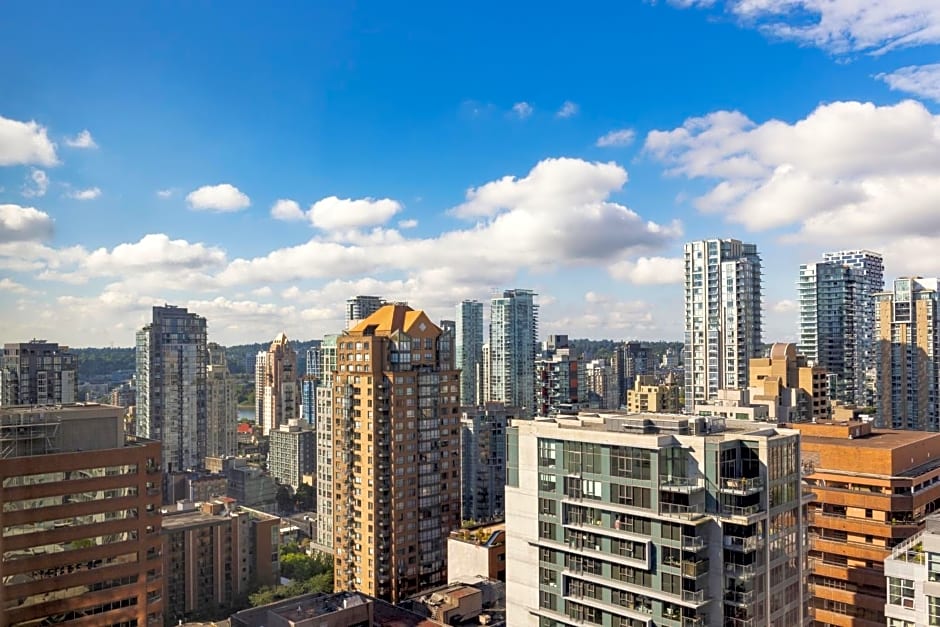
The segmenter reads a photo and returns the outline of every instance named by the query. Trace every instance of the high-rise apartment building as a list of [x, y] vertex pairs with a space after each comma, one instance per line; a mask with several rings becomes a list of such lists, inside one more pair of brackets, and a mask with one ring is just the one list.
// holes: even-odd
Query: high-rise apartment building
[[136, 333], [136, 370], [137, 390], [136, 435], [160, 441], [162, 445], [162, 467], [166, 473], [202, 467], [207, 453], [208, 436], [207, 369], [208, 358], [206, 328], [206, 319], [178, 306], [155, 306], [152, 312], [152, 322]]
[[321, 547], [332, 548], [333, 543], [333, 380], [336, 369], [337, 335], [326, 335], [321, 343], [321, 380], [316, 389], [317, 418], [316, 429], [317, 480], [316, 484], [317, 496], [317, 542]]
[[534, 301], [535, 293], [529, 289], [504, 290], [502, 297], [494, 297], [491, 301], [489, 339], [489, 394], [485, 400], [499, 402], [519, 408], [523, 417], [532, 417], [535, 412], [535, 360], [538, 336], [538, 306]]
[[272, 476], [284, 485], [289, 485], [295, 490], [302, 484], [304, 475], [316, 475], [316, 432], [308, 425], [297, 419], [288, 422], [271, 431], [268, 458], [268, 468]]
[[77, 401], [77, 365], [75, 355], [69, 351], [68, 347], [42, 340], [34, 340], [26, 343], [9, 343], [4, 345], [2, 359], [0, 363], [0, 406], [73, 403]]
[[384, 298], [376, 296], [360, 295], [348, 298], [346, 302], [346, 310], [345, 321], [347, 330], [352, 328], [386, 304]]
[[940, 447], [940, 434], [876, 429], [868, 422], [849, 420], [790, 425], [800, 431], [804, 479], [811, 491], [813, 500], [809, 507], [809, 578], [814, 626], [836, 625], [850, 627], [872, 627], [886, 624], [884, 612], [885, 593], [884, 562], [894, 549], [923, 527], [925, 516], [940, 506], [940, 469], [935, 461]]
[[260, 425], [262, 422], [262, 417], [264, 413], [264, 399], [266, 383], [267, 359], [268, 354], [267, 351], [259, 351], [254, 358], [254, 374], [255, 396], [255, 422]]
[[855, 326], [861, 351], [861, 360], [864, 372], [864, 381], [858, 386], [862, 392], [861, 406], [870, 407], [876, 404], [876, 377], [875, 316], [876, 305], [874, 295], [885, 290], [883, 256], [879, 253], [867, 250], [844, 250], [822, 254], [825, 263], [837, 263], [855, 269], [860, 279], [861, 308], [856, 316]]
[[317, 414], [316, 391], [319, 384], [319, 377], [311, 375], [306, 375], [299, 381], [301, 398], [301, 418], [309, 427], [315, 427]]
[[313, 340], [310, 347], [307, 349], [305, 359], [305, 375], [319, 378], [322, 374], [322, 365], [321, 352], [322, 340]]
[[185, 502], [163, 509], [162, 547], [164, 576], [163, 597], [168, 625], [198, 617], [226, 617], [240, 596], [250, 592], [255, 585], [275, 585], [279, 580], [279, 517], [237, 506], [227, 498], [199, 504]]
[[534, 416], [549, 416], [562, 411], [570, 411], [577, 408], [583, 399], [585, 380], [583, 362], [572, 358], [567, 335], [552, 335], [544, 342], [535, 362], [535, 405]]
[[604, 412], [536, 421], [514, 421], [508, 431], [506, 504], [507, 624], [517, 627], [582, 624], [611, 625], [706, 625], [792, 627], [804, 624], [807, 601], [804, 584], [803, 519], [799, 433], [762, 424], [690, 416]]
[[624, 402], [626, 391], [633, 388], [637, 377], [653, 374], [654, 367], [649, 347], [639, 342], [634, 341], [625, 343], [616, 349], [617, 366], [622, 362], [620, 389], [619, 393], [620, 403]]
[[333, 455], [334, 573], [336, 590], [357, 590], [394, 602], [425, 589], [446, 583], [446, 544], [449, 531], [460, 526], [459, 372], [454, 368], [453, 337], [434, 324], [425, 313], [402, 305], [386, 305], [337, 339], [337, 361], [333, 384], [334, 451]]
[[297, 355], [285, 334], [281, 333], [273, 341], [264, 359], [263, 388], [263, 396], [259, 420], [264, 436], [269, 435], [272, 430], [298, 417], [300, 409], [300, 393], [297, 374]]
[[456, 365], [461, 371], [461, 404], [465, 406], [475, 405], [481, 403], [483, 399], [482, 391], [484, 330], [483, 321], [483, 304], [475, 300], [464, 300], [456, 307], [455, 331], [456, 349], [455, 347]]
[[0, 592], [0, 622], [2, 626], [63, 624], [86, 625], [163, 625], [163, 571], [160, 555], [161, 504], [160, 443], [125, 437], [122, 408], [89, 404], [50, 406], [15, 406], [0, 408], [0, 550], [2, 557]]
[[461, 516], [462, 520], [487, 521], [503, 517], [505, 509], [505, 447], [506, 429], [510, 420], [517, 415], [516, 410], [499, 403], [490, 403], [479, 406], [462, 408], [460, 431], [461, 461]]
[[826, 369], [830, 375], [830, 392], [834, 400], [861, 407], [872, 404], [873, 395], [868, 384], [868, 368], [874, 364], [872, 345], [874, 337], [875, 294], [883, 291], [883, 266], [880, 255], [867, 251], [846, 251], [839, 253], [825, 253], [826, 261], [801, 265], [799, 280], [800, 333], [799, 350], [809, 360]]
[[236, 382], [228, 370], [224, 348], [214, 342], [207, 344], [208, 359], [207, 378], [207, 455], [213, 457], [234, 456], [237, 452], [236, 432], [238, 423]]
[[748, 364], [750, 359], [759, 356], [761, 347], [762, 316], [761, 307], [761, 261], [756, 246], [732, 239], [691, 241], [685, 245], [685, 345], [684, 349], [686, 410], [691, 412], [696, 404], [716, 398], [720, 389], [744, 389], [748, 383]]
[[940, 343], [938, 278], [905, 277], [894, 280], [893, 291], [876, 294], [876, 311], [877, 423], [880, 427], [932, 431], [940, 431], [940, 407], [937, 402], [940, 395]]

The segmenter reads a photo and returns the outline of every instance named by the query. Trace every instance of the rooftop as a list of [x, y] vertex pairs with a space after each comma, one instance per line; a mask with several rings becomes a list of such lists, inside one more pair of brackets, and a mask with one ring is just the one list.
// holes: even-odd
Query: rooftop
[[367, 318], [363, 320], [349, 331], [349, 335], [389, 335], [397, 331], [411, 334], [413, 328], [423, 331], [429, 328], [440, 333], [440, 328], [431, 321], [422, 310], [413, 310], [410, 306], [399, 304], [388, 304], [383, 306]]
[[370, 627], [441, 627], [439, 623], [361, 593], [355, 592], [341, 592], [332, 594], [315, 593], [307, 594], [239, 612], [230, 617], [234, 626], [261, 627], [269, 623], [268, 618], [272, 614], [291, 624], [315, 618], [328, 616], [344, 610], [351, 610], [358, 607], [372, 606], [373, 618]]
[[561, 415], [548, 419], [541, 419], [534, 421], [515, 421], [514, 426], [520, 426], [530, 422], [534, 430], [547, 429], [617, 433], [628, 435], [673, 436], [699, 436], [748, 435], [756, 437], [769, 437], [789, 435], [775, 423], [768, 422], [729, 420], [720, 417], [679, 414], [633, 413], [625, 411], [601, 411], [591, 410], [581, 412], [576, 415]]

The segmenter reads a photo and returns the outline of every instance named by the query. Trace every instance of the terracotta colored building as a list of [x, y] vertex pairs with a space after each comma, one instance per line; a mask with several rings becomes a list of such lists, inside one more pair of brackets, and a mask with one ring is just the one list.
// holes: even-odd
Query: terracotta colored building
[[814, 424], [803, 423], [789, 425], [801, 432], [801, 448], [805, 479], [815, 496], [809, 508], [809, 580], [815, 625], [870, 627], [885, 625], [884, 607], [886, 590], [883, 563], [894, 548], [922, 528], [926, 515], [934, 511], [940, 503], [940, 433], [873, 429], [869, 422], [846, 421]]
[[43, 621], [91, 626], [119, 624], [163, 625], [162, 581], [163, 569], [160, 557], [161, 443], [125, 437], [122, 407], [88, 404], [35, 407], [20, 406], [0, 409], [0, 553], [2, 557], [0, 593], [0, 626], [44, 624]]
[[334, 572], [336, 591], [359, 591], [395, 603], [422, 590], [446, 583], [447, 537], [460, 524], [460, 453], [459, 372], [454, 368], [453, 337], [432, 322], [425, 313], [403, 305], [386, 305], [337, 338], [336, 369], [333, 382]]

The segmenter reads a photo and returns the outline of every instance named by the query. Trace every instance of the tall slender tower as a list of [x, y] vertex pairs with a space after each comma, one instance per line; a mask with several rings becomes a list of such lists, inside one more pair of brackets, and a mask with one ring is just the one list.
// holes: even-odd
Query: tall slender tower
[[690, 413], [696, 404], [716, 398], [719, 389], [745, 389], [748, 385], [748, 360], [759, 356], [761, 345], [761, 262], [756, 246], [731, 239], [688, 242], [684, 247], [685, 265], [685, 408]]
[[[860, 407], [866, 403], [865, 386], [866, 372], [864, 318], [864, 286], [858, 270], [838, 262], [820, 262], [800, 265], [799, 281], [799, 303], [800, 323], [799, 352], [808, 359], [828, 371], [831, 399]], [[867, 294], [867, 299], [873, 302], [872, 296]]]
[[937, 400], [940, 395], [940, 329], [937, 324], [940, 313], [940, 281], [936, 278], [905, 277], [894, 280], [893, 291], [876, 294], [877, 382], [878, 398], [877, 427], [930, 431], [940, 431], [940, 411]]
[[214, 342], [207, 345], [208, 356], [207, 377], [207, 455], [212, 457], [233, 456], [237, 453], [236, 433], [238, 424], [236, 384], [228, 369], [224, 347]]
[[535, 356], [538, 349], [538, 307], [534, 302], [535, 293], [529, 289], [505, 290], [502, 297], [496, 297], [491, 300], [489, 341], [490, 361], [490, 392], [488, 400], [502, 402], [507, 405], [520, 408], [521, 417], [532, 417], [535, 411]]
[[385, 300], [381, 297], [377, 296], [360, 295], [348, 298], [346, 302], [346, 314], [345, 318], [347, 330], [355, 326], [362, 320], [366, 318], [376, 311], [385, 304]]
[[334, 456], [333, 460], [334, 574], [336, 591], [358, 590], [394, 603], [429, 587], [447, 583], [446, 544], [450, 531], [460, 525], [460, 455], [459, 374], [454, 367], [453, 338], [432, 322], [425, 313], [403, 305], [386, 305], [338, 338], [336, 370], [333, 383]]
[[316, 433], [317, 511], [318, 515], [317, 536], [317, 543], [331, 549], [333, 545], [333, 461], [334, 457], [333, 432], [333, 382], [336, 369], [337, 335], [326, 335], [322, 341], [320, 351], [320, 368], [321, 376], [315, 390], [316, 414]]
[[136, 421], [137, 435], [162, 442], [163, 471], [169, 472], [202, 467], [207, 453], [207, 361], [208, 357], [206, 319], [183, 308], [172, 306], [153, 307], [152, 322], [136, 333], [137, 416]]
[[874, 406], [876, 402], [876, 380], [875, 313], [876, 305], [874, 295], [885, 290], [883, 256], [879, 253], [866, 250], [846, 250], [823, 253], [823, 261], [829, 263], [839, 263], [854, 269], [858, 274], [860, 308], [854, 319], [861, 353], [859, 359], [862, 365], [864, 379], [859, 379], [860, 405]]
[[272, 430], [299, 416], [300, 402], [300, 394], [297, 375], [297, 356], [285, 334], [281, 332], [272, 343], [264, 361], [262, 414], [260, 418], [263, 434], [268, 436]]
[[460, 401], [462, 406], [468, 406], [480, 404], [484, 400], [477, 397], [482, 375], [482, 366], [484, 335], [483, 330], [483, 304], [475, 300], [465, 300], [456, 307], [456, 365], [460, 369], [461, 391]]

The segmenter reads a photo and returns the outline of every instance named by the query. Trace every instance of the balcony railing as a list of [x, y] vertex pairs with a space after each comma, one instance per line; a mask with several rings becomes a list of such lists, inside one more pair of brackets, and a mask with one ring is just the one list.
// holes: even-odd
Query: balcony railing
[[724, 536], [724, 547], [732, 550], [746, 552], [751, 552], [761, 548], [764, 544], [764, 538], [759, 536], [742, 537], [730, 536]]
[[758, 514], [763, 510], [759, 504], [754, 504], [747, 506], [738, 506], [724, 505], [721, 509], [721, 515], [724, 517], [747, 517]]
[[681, 598], [685, 602], [699, 604], [705, 603], [705, 590], [682, 590]]
[[725, 570], [726, 574], [732, 577], [740, 579], [748, 579], [754, 576], [755, 572], [754, 564], [743, 564], [725, 563]]
[[666, 491], [685, 493], [695, 492], [704, 489], [704, 480], [700, 477], [680, 477], [674, 476], [670, 477], [664, 476], [660, 476], [660, 489]]
[[694, 505], [690, 505], [670, 503], [665, 503], [661, 502], [659, 507], [660, 515], [668, 516], [672, 516], [684, 518], [697, 518], [703, 516], [703, 506], [698, 504]]
[[751, 478], [722, 478], [719, 485], [719, 489], [723, 492], [746, 495], [758, 492], [763, 489], [764, 483], [762, 477], [755, 477]]
[[683, 535], [681, 538], [681, 549], [686, 550], [696, 551], [705, 547], [705, 541], [703, 537], [697, 536], [687, 536]]

